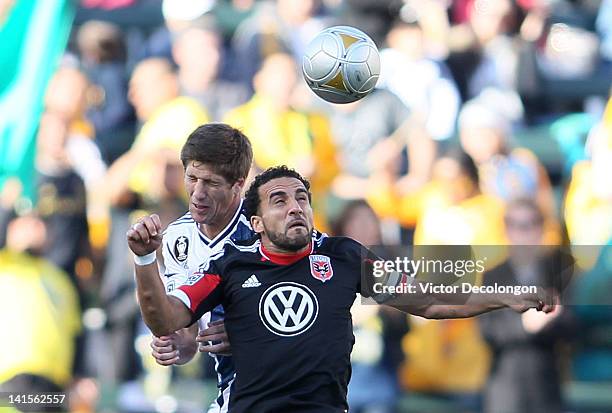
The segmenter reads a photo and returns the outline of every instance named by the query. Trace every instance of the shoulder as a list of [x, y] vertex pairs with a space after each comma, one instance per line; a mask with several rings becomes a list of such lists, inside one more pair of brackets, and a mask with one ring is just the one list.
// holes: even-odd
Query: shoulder
[[223, 246], [216, 252], [210, 255], [200, 267], [200, 270], [208, 270], [212, 265], [218, 272], [224, 272], [223, 269], [234, 263], [253, 260], [257, 255], [259, 250], [260, 242], [258, 238], [252, 238], [248, 240], [236, 241], [229, 238], [224, 241]]
[[238, 243], [250, 241], [255, 235], [248, 220], [246, 217], [243, 207], [233, 227], [231, 234], [229, 238], [233, 241]]
[[366, 249], [363, 245], [351, 238], [342, 236], [328, 236], [325, 234], [316, 232], [313, 238], [316, 250], [323, 252], [338, 254], [360, 255]]
[[164, 231], [162, 235], [165, 237], [167, 235], [173, 235], [184, 232], [191, 228], [191, 225], [195, 222], [191, 216], [192, 215], [188, 212], [183, 215], [174, 221], [170, 223]]

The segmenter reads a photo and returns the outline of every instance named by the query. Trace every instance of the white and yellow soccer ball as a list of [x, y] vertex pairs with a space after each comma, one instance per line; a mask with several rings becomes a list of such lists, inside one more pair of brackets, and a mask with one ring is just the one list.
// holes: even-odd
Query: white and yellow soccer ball
[[348, 103], [356, 101], [364, 97], [374, 89], [380, 74], [380, 59], [377, 47], [368, 35], [358, 29], [348, 26], [334, 26], [321, 31], [308, 45], [302, 61], [302, 71], [307, 84], [314, 93], [325, 100], [334, 103]]

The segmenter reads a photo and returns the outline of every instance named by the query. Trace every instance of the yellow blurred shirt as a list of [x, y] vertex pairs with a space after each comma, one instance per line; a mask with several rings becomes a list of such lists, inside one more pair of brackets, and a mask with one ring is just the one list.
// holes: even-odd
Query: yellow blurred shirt
[[230, 111], [223, 121], [241, 130], [250, 140], [253, 149], [254, 163], [257, 168], [264, 169], [283, 164], [302, 172], [310, 166], [313, 174], [309, 177], [313, 199], [313, 209], [316, 229], [327, 232], [326, 208], [325, 199], [332, 181], [339, 171], [333, 139], [328, 119], [324, 115], [299, 112], [290, 109], [279, 113], [266, 98], [255, 95], [249, 102]]
[[32, 257], [28, 255], [1, 250], [0, 255], [0, 322], [5, 337], [0, 355], [0, 384], [19, 374], [25, 373], [45, 377], [60, 386], [66, 386], [72, 377], [71, 373], [75, 349], [74, 338], [79, 333], [81, 326], [77, 293], [68, 276], [55, 266], [42, 259]]
[[[199, 126], [208, 122], [209, 118], [204, 108], [194, 99], [187, 97], [179, 97], [159, 107], [148, 121], [144, 124], [133, 145], [134, 150], [148, 153], [152, 156], [157, 151], [165, 149], [169, 151], [168, 158], [178, 160], [180, 156], [181, 149], [190, 134]], [[159, 175], [159, 164], [154, 157], [147, 159], [134, 168], [129, 180], [129, 187], [132, 191], [145, 195], [151, 190], [151, 183], [155, 181], [154, 177]]]
[[309, 132], [309, 124], [308, 117], [304, 114], [293, 110], [277, 111], [269, 100], [256, 94], [249, 102], [234, 109], [227, 114], [225, 122], [243, 131], [249, 138], [252, 145], [255, 165], [260, 169], [264, 169], [281, 164], [285, 164], [290, 167], [299, 169], [305, 159], [312, 154], [312, 142]]
[[[432, 181], [413, 194], [402, 196], [398, 195], [391, 184], [382, 182], [369, 190], [368, 201], [379, 215], [396, 218], [405, 226], [416, 226], [414, 245], [471, 245], [475, 256], [487, 256], [487, 266], [499, 262], [505, 257], [505, 247], [491, 248], [486, 246], [506, 244], [503, 219], [504, 203], [496, 197], [480, 193], [453, 206], [443, 185], [436, 181]], [[403, 340], [402, 345], [407, 360], [400, 369], [400, 381], [405, 388], [416, 391], [428, 391], [458, 393], [473, 393], [481, 390], [488, 374], [490, 363], [490, 354], [474, 319], [454, 320], [427, 320], [412, 317], [411, 330]], [[475, 280], [478, 285], [481, 281], [480, 277]]]

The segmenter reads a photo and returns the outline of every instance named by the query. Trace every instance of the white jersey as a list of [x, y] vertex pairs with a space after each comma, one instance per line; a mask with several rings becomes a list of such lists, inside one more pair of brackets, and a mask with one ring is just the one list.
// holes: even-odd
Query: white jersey
[[164, 279], [167, 291], [171, 291], [186, 281], [190, 274], [196, 270], [202, 262], [207, 261], [210, 256], [222, 249], [223, 245], [228, 239], [243, 240], [253, 235], [249, 222], [242, 213], [242, 202], [229, 223], [214, 239], [210, 239], [200, 231], [198, 224], [194, 221], [189, 212], [170, 224], [163, 233], [162, 250], [164, 261]]
[[[162, 246], [162, 252], [165, 266], [163, 279], [167, 292], [171, 292], [186, 281], [195, 270], [212, 255], [222, 250], [225, 243], [228, 239], [239, 241], [251, 238], [254, 234], [246, 217], [243, 213], [242, 201], [236, 212], [228, 224], [214, 239], [210, 239], [200, 231], [199, 226], [193, 219], [189, 212], [170, 224], [163, 233]], [[235, 377], [235, 371], [231, 357], [219, 356], [213, 356], [218, 377], [219, 396], [211, 405], [207, 413], [215, 413], [228, 412], [230, 389]], [[207, 323], [224, 317], [223, 307], [219, 306], [211, 312], [204, 315], [199, 323], [201, 328], [206, 327]]]

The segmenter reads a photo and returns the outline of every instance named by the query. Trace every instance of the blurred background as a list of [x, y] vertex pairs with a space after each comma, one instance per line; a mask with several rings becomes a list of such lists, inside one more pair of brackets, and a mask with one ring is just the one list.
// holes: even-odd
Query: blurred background
[[[203, 412], [214, 396], [216, 379], [210, 357], [202, 355], [183, 367], [160, 368], [150, 356], [150, 335], [140, 318], [125, 231], [143, 213], [159, 213], [165, 226], [187, 210], [179, 151], [188, 134], [203, 122], [224, 121], [242, 129], [253, 143], [255, 171], [284, 162], [311, 179], [317, 228], [330, 234], [351, 236], [365, 244], [504, 245], [497, 262], [523, 284], [554, 278], [555, 250], [580, 247], [570, 291], [585, 305], [560, 307], [549, 315], [500, 311], [470, 320], [429, 321], [374, 306], [354, 306], [355, 348], [349, 398], [352, 413], [420, 412], [612, 412], [612, 155], [612, 0], [48, 0], [0, 0], [0, 327], [2, 331], [0, 390], [69, 391], [69, 409], [75, 412]], [[299, 70], [304, 46], [323, 28], [338, 24], [352, 25], [368, 33], [380, 49], [382, 73], [376, 90], [359, 102], [340, 106], [325, 103], [308, 90]], [[519, 245], [541, 245], [547, 248], [520, 249]]]

